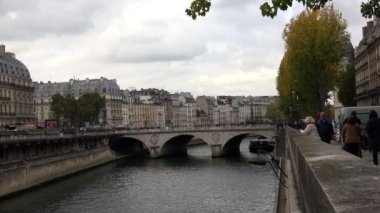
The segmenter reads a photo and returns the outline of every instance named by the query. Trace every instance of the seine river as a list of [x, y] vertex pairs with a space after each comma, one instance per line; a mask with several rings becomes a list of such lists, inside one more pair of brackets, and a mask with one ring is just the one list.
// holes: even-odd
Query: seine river
[[277, 184], [277, 180], [270, 166], [257, 166], [247, 163], [247, 159], [252, 155], [248, 150], [248, 141], [241, 143], [241, 156], [235, 157], [211, 158], [211, 152], [207, 145], [200, 145], [189, 147], [187, 157], [151, 159], [124, 159], [55, 181], [6, 199], [0, 200], [0, 213], [43, 213], [47, 212], [70, 213], [115, 213], [136, 212], [140, 213], [150, 212], [165, 213], [176, 212], [201, 213], [216, 212], [220, 213], [273, 212]]

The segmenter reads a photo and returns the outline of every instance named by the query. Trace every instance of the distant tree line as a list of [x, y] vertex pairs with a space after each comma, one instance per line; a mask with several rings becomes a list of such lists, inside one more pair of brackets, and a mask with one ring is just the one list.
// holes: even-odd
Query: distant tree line
[[105, 99], [97, 93], [85, 93], [76, 100], [74, 96], [70, 95], [63, 96], [60, 94], [56, 94], [52, 95], [51, 110], [53, 112], [55, 119], [59, 120], [60, 126], [76, 126], [74, 127], [82, 126], [86, 123], [95, 124], [99, 122], [99, 116], [101, 109], [105, 107]]

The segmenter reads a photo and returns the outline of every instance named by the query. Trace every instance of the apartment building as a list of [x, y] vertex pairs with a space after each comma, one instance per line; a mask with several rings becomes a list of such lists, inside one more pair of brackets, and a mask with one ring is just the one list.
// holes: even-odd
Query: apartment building
[[357, 106], [361, 106], [380, 105], [380, 18], [374, 18], [376, 19], [367, 22], [367, 25], [362, 28], [362, 35], [363, 37], [359, 44], [355, 49], [355, 58], [354, 62], [355, 66], [355, 76], [356, 98]]
[[45, 120], [54, 119], [53, 114], [50, 109], [53, 94], [61, 94], [62, 96], [71, 95], [78, 99], [82, 95], [86, 93], [96, 93], [105, 98], [105, 109], [100, 112], [99, 121], [100, 124], [106, 124], [114, 126], [122, 125], [123, 120], [122, 113], [122, 93], [115, 79], [110, 80], [106, 78], [102, 77], [99, 79], [86, 79], [84, 80], [72, 79], [68, 82], [53, 83], [49, 82], [45, 83], [41, 82], [35, 84], [35, 89], [33, 98], [34, 100], [34, 110], [37, 121], [39, 125], [44, 125]]
[[28, 68], [20, 61], [16, 58], [15, 54], [10, 52], [6, 52], [5, 45], [0, 44], [0, 49], [0, 126], [18, 123], [29, 124], [33, 124], [35, 123], [33, 107], [33, 100], [34, 86]]

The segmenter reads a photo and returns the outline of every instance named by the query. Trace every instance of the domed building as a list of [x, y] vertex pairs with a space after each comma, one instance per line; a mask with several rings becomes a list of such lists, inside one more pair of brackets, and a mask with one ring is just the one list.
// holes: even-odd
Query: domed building
[[17, 123], [30, 124], [34, 124], [33, 100], [34, 86], [28, 69], [23, 63], [16, 59], [15, 54], [5, 51], [5, 45], [0, 44], [0, 125], [3, 126]]

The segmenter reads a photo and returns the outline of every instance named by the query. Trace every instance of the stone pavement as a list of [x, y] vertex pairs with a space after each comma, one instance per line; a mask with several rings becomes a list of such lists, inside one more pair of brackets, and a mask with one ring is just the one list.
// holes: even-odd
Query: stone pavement
[[[362, 159], [368, 162], [369, 163], [373, 164], [372, 152], [370, 152], [367, 150], [362, 150]], [[332, 145], [337, 146], [342, 148], [343, 146], [343, 144], [339, 142], [332, 140], [331, 143]]]

